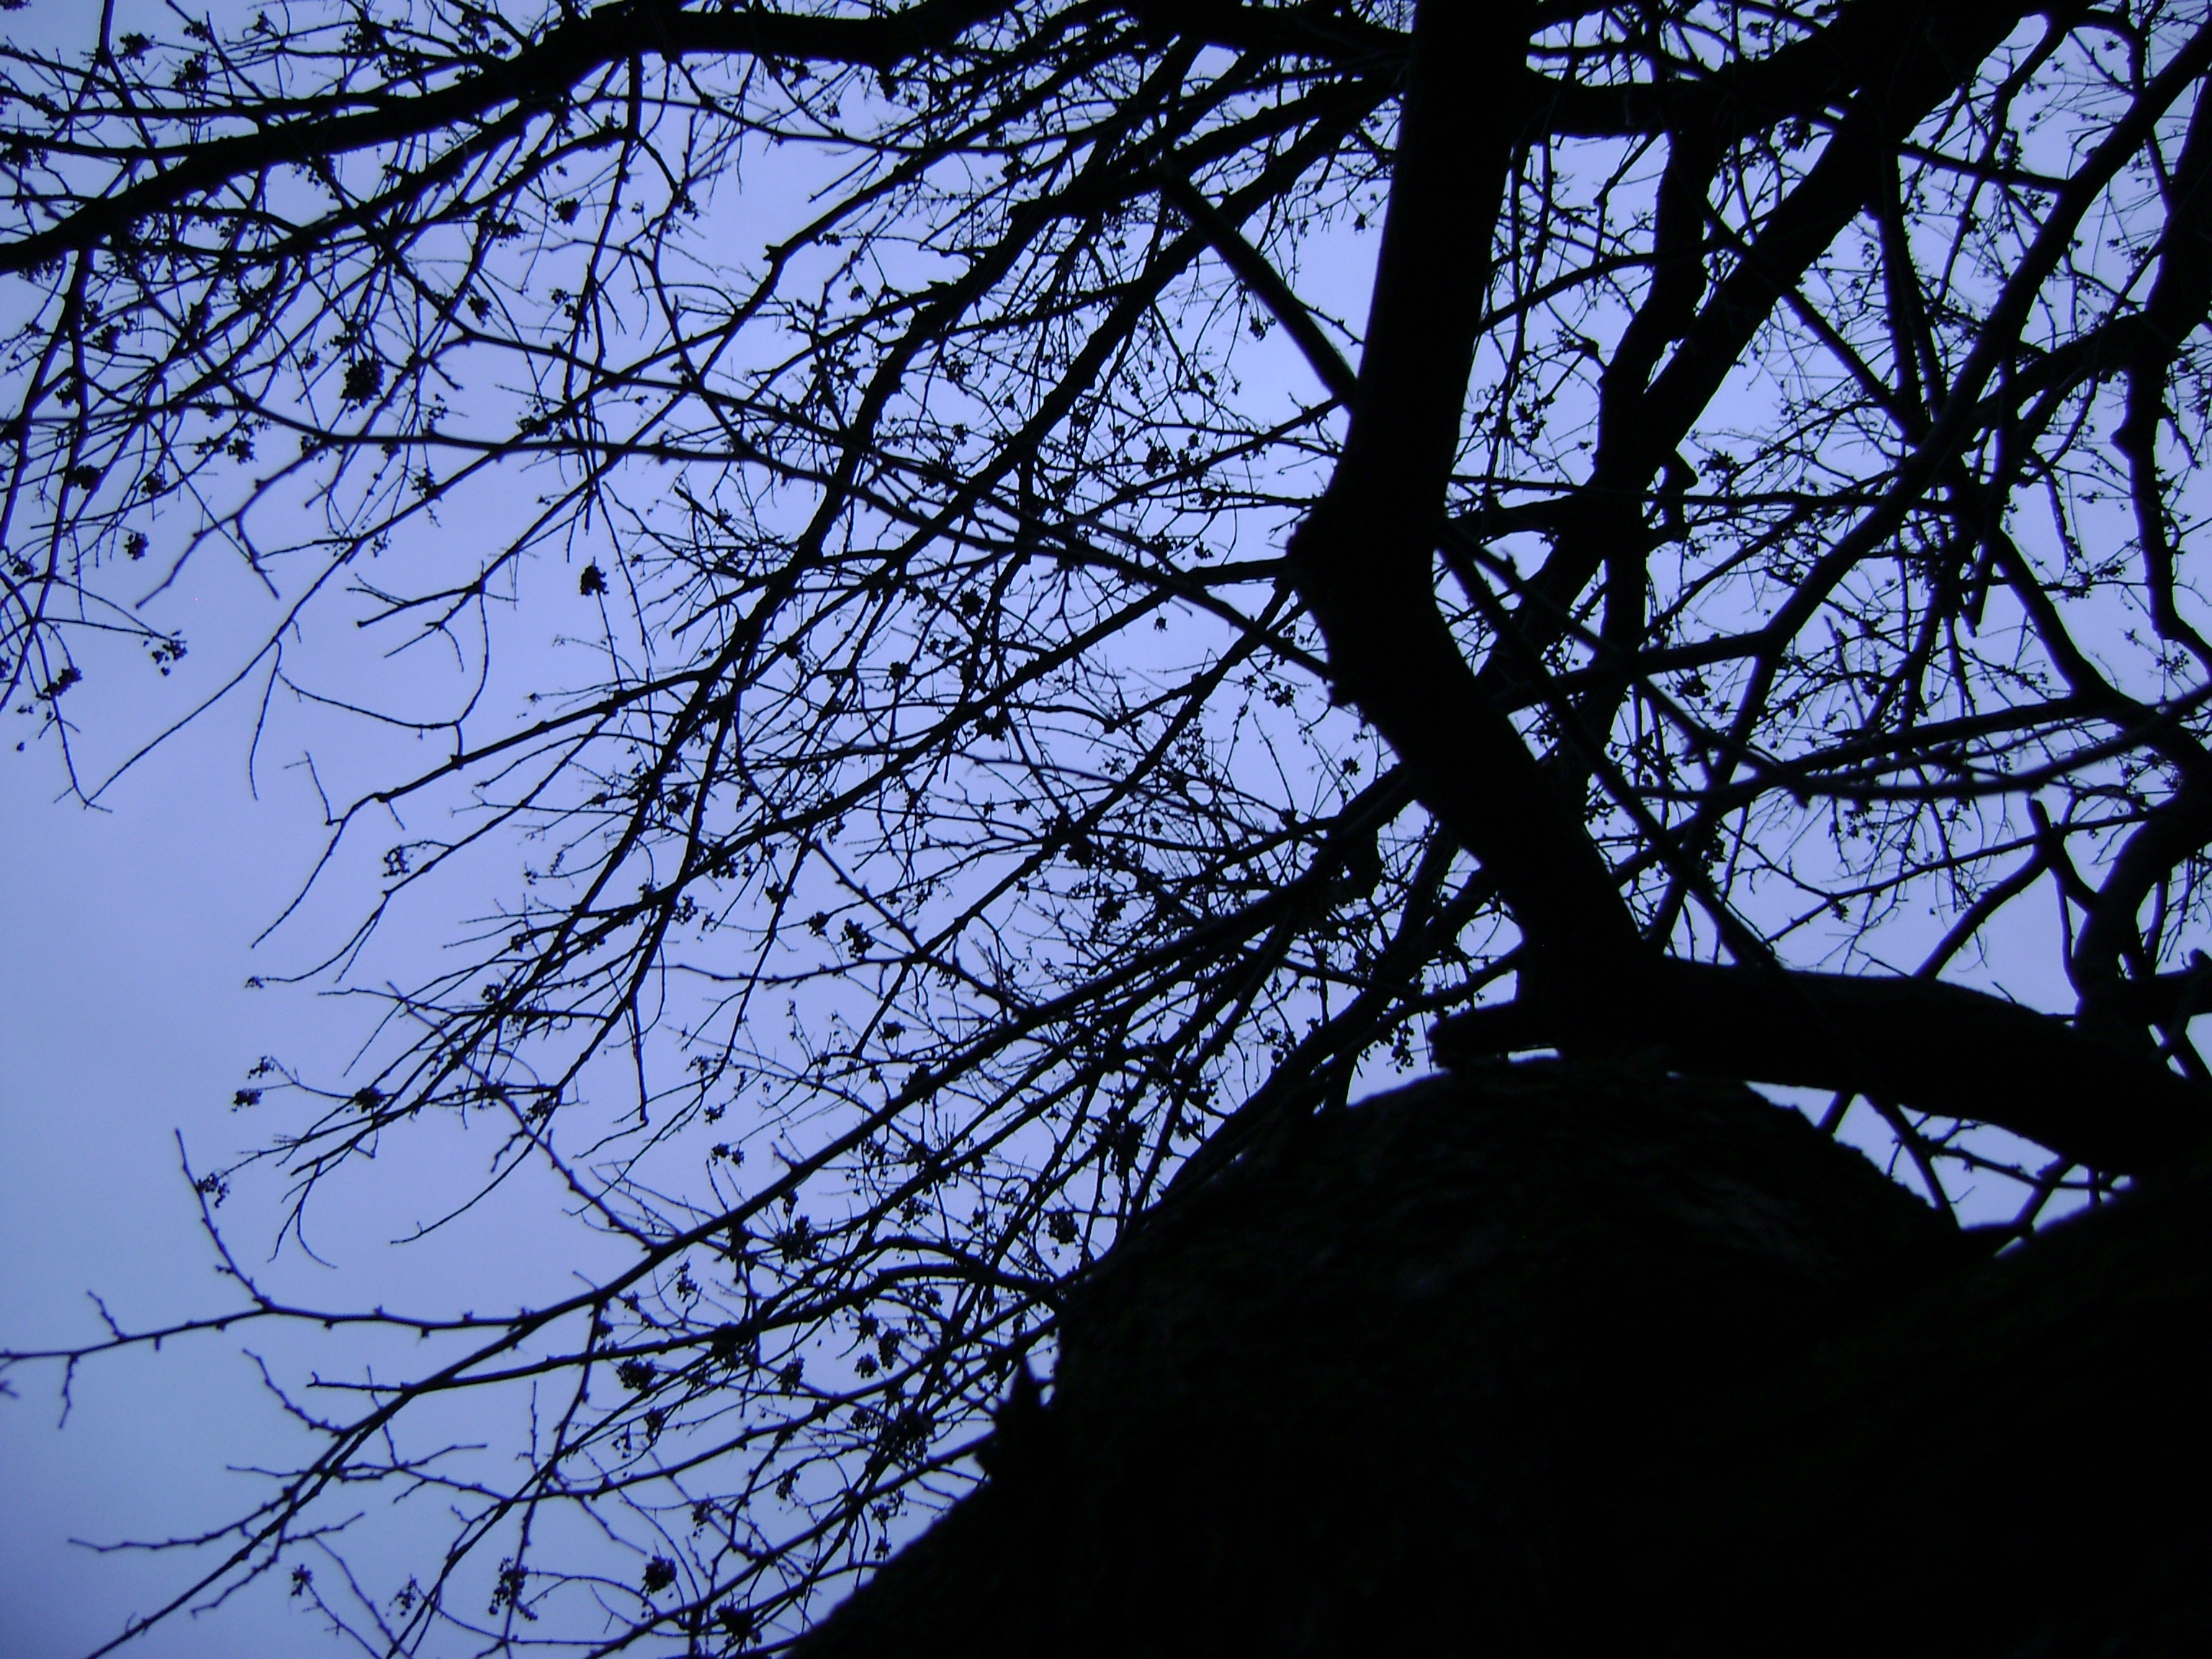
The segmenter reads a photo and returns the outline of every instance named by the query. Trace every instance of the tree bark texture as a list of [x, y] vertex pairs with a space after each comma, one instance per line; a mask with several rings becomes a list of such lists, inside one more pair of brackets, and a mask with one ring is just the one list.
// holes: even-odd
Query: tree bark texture
[[1743, 1089], [1620, 1066], [1537, 1062], [1471, 1069], [1307, 1121], [1172, 1206], [1105, 1259], [1069, 1304], [1050, 1405], [1012, 1400], [984, 1455], [991, 1477], [800, 1644], [806, 1657], [1050, 1653], [1152, 1655], [1579, 1652], [2064, 1654], [2203, 1652], [2212, 1634], [2203, 1492], [2212, 1442], [2197, 1397], [2212, 1276], [2212, 1169], [2202, 1164], [1995, 1259], [1849, 1150]]

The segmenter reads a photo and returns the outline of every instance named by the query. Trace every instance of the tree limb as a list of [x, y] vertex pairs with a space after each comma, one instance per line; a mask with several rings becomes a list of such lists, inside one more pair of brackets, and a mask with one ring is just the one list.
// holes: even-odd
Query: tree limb
[[1517, 131], [1509, 95], [1531, 21], [1528, 8], [1499, 8], [1475, 16], [1430, 3], [1418, 13], [1412, 73], [1356, 398], [1340, 461], [1325, 495], [1290, 543], [1289, 564], [1327, 641], [1337, 694], [1370, 718], [1407, 766], [1422, 802], [1489, 870], [1531, 945], [1530, 974], [1560, 982], [1643, 951], [1633, 921], [1577, 810], [1541, 769], [1510, 720], [1486, 700], [1439, 610], [1431, 570], [1492, 261], [1492, 235]]
[[[1656, 1051], [1671, 1067], [1781, 1084], [1881, 1094], [1920, 1110], [1995, 1124], [2093, 1168], [2140, 1174], [2167, 1167], [2212, 1131], [2212, 1100], [2150, 1057], [2096, 1040], [2055, 1017], [1961, 986], [1930, 980], [1783, 971], [1670, 960], [1645, 973], [1613, 1007], [1625, 1043]], [[1534, 1048], [1559, 1046], [1568, 1030], [1549, 1009], [1528, 1000], [1468, 1011], [1439, 1021], [1431, 1036], [1435, 1056], [1448, 1066]]]
[[697, 53], [747, 53], [884, 70], [955, 40], [963, 30], [1005, 9], [1000, 0], [932, 0], [872, 19], [809, 16], [755, 9], [712, 14], [692, 12], [669, 0], [621, 0], [556, 26], [515, 58], [440, 88], [352, 115], [295, 120], [200, 144], [172, 165], [114, 193], [86, 203], [48, 228], [0, 246], [0, 273], [23, 272], [111, 240], [148, 216], [171, 210], [234, 179], [307, 158], [337, 155], [465, 125], [507, 105], [551, 104], [593, 70], [648, 52], [670, 60]]

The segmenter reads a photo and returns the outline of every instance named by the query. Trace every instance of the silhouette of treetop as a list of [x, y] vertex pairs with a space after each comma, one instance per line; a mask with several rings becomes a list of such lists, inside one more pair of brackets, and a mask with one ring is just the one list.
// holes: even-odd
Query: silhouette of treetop
[[[276, 1179], [294, 1234], [325, 1176], [434, 1117], [476, 1125], [495, 1187], [536, 1183], [622, 1259], [551, 1304], [492, 1313], [295, 1306], [226, 1254], [241, 1300], [224, 1327], [328, 1322], [419, 1334], [413, 1367], [301, 1401], [323, 1449], [210, 1546], [195, 1600], [273, 1570], [380, 1650], [734, 1650], [790, 1632], [885, 1550], [903, 1512], [963, 1490], [984, 1410], [1053, 1339], [1065, 1288], [1117, 1239], [1283, 1126], [1419, 1063], [1549, 1049], [1824, 1091], [1942, 1209], [1968, 1183], [2017, 1193], [2012, 1229], [2176, 1164], [2209, 1121], [2189, 1020], [2212, 996], [2200, 886], [2212, 833], [2212, 657], [2186, 561], [2207, 515], [2192, 471], [2212, 417], [2212, 19], [2201, 5], [1932, 3], [843, 3], [246, 2], [202, 14], [118, 9], [0, 46], [8, 382], [0, 663], [25, 757], [93, 802], [166, 733], [220, 707], [252, 715], [257, 769], [311, 756], [329, 836], [312, 881], [359, 901], [359, 924], [284, 975], [368, 1000], [362, 1060], [342, 1079], [267, 1060], [239, 1103], [283, 1117], [258, 1155], [197, 1176], [209, 1214], [240, 1179]], [[453, 1519], [403, 1586], [313, 1574], [313, 1541], [363, 1491], [428, 1487]], [[170, 601], [187, 570], [239, 596], [190, 658]], [[507, 1437], [486, 1451], [430, 1420], [458, 1397]], [[70, 1363], [211, 1322], [114, 1331]]]

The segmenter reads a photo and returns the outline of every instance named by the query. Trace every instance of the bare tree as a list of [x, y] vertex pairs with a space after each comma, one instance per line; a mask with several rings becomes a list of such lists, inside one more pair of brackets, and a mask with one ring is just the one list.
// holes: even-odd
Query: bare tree
[[[281, 608], [212, 693], [260, 709], [264, 744], [331, 714], [435, 739], [435, 760], [332, 791], [325, 880], [374, 875], [369, 913], [310, 973], [381, 1005], [359, 1075], [252, 1078], [296, 1225], [324, 1176], [429, 1115], [453, 1115], [557, 1192], [628, 1261], [556, 1304], [483, 1315], [290, 1307], [239, 1275], [230, 1328], [333, 1320], [420, 1334], [417, 1370], [295, 1395], [325, 1449], [219, 1534], [196, 1596], [280, 1570], [378, 1651], [743, 1648], [789, 1629], [883, 1552], [904, 1507], [961, 1490], [982, 1412], [1054, 1327], [1063, 1285], [1164, 1200], [1415, 1053], [1654, 1054], [1670, 1067], [1834, 1091], [1823, 1126], [1871, 1113], [1938, 1206], [1965, 1177], [2019, 1184], [2013, 1229], [2171, 1164], [2202, 1134], [2207, 1072], [2186, 1036], [2212, 971], [2194, 951], [2212, 817], [2211, 661], [2186, 563], [2204, 508], [2191, 473], [2212, 410], [2211, 18], [2199, 4], [1838, 3], [1036, 3], [557, 5], [276, 3], [131, 26], [111, 3], [88, 45], [3, 50], [9, 389], [0, 669], [25, 736], [91, 801], [113, 780], [72, 720], [72, 687], [173, 666], [190, 642], [148, 621], [147, 595], [186, 562], [239, 559]], [[320, 1576], [337, 1503], [441, 1487], [459, 1519], [403, 1586]], [[1971, 985], [1992, 927], [2033, 904], [2075, 1006], [2045, 1010]], [[456, 948], [405, 982], [363, 971], [396, 906], [441, 917]], [[525, 1457], [461, 1456], [416, 1421], [456, 1395], [488, 1401]], [[555, 605], [591, 663], [555, 685], [515, 630]], [[330, 665], [349, 625], [390, 643], [401, 678], [349, 678]], [[428, 713], [405, 665], [437, 652], [461, 689]], [[1317, 296], [1352, 263], [1372, 298], [1340, 317]], [[184, 1333], [125, 1328], [64, 1359]], [[237, 1169], [198, 1176], [212, 1220]]]

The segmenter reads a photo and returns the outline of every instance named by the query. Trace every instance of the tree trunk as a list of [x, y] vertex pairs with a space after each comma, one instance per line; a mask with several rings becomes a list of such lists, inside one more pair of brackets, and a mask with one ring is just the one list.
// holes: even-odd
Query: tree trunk
[[1994, 1260], [1851, 1152], [1742, 1089], [1619, 1068], [1536, 1062], [1437, 1079], [1299, 1125], [1151, 1222], [1103, 1261], [1070, 1303], [1050, 1406], [1012, 1402], [986, 1455], [992, 1476], [801, 1644], [804, 1656], [1337, 1654], [1403, 1643], [1436, 1652], [1536, 1653], [1616, 1647], [1695, 1652], [2147, 1653], [2212, 1647], [2203, 1502], [2208, 1434], [2193, 1397], [2212, 1281], [2212, 1183], [2199, 1168]]

